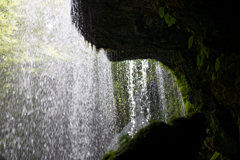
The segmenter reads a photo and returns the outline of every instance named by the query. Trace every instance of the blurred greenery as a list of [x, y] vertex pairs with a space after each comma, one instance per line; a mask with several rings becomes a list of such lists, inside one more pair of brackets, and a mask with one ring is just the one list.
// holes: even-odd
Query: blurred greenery
[[[134, 86], [132, 89], [133, 91], [133, 96], [141, 99], [135, 100], [135, 103], [137, 103], [136, 101], [140, 101], [140, 105], [145, 117], [150, 113], [149, 123], [157, 120], [166, 121], [166, 122], [173, 116], [179, 117], [183, 115], [185, 111], [182, 106], [182, 102], [180, 94], [178, 90], [180, 90], [177, 85], [177, 81], [173, 75], [171, 74], [169, 70], [166, 70], [161, 63], [155, 60], [149, 59], [147, 62], [147, 67], [144, 72], [146, 72], [146, 81], [143, 80], [143, 60], [137, 60], [133, 61], [134, 65], [132, 71], [132, 79]], [[114, 96], [116, 112], [117, 122], [118, 126], [117, 132], [121, 132], [124, 126], [125, 126], [131, 121], [130, 117], [132, 110], [130, 103], [129, 92], [129, 82], [130, 74], [129, 70], [130, 66], [129, 61], [124, 61], [122, 62], [116, 62], [112, 63], [112, 71], [114, 87]], [[160, 78], [163, 78], [163, 84], [160, 84]], [[145, 84], [146, 91], [142, 90]], [[162, 67], [161, 76], [159, 71]], [[182, 90], [185, 90], [183, 87], [186, 87], [182, 85]], [[164, 85], [162, 87], [160, 90], [160, 85]], [[136, 117], [138, 114], [136, 112]]]
[[[37, 3], [43, 3], [43, 5], [34, 9], [39, 15], [32, 16], [29, 12], [30, 4], [31, 0], [0, 0], [0, 107], [0, 118], [1, 116], [0, 127], [1, 131], [0, 136], [0, 147], [3, 148], [3, 144], [14, 144], [5, 146], [4, 149], [9, 149], [5, 147], [17, 148], [19, 144], [31, 144], [31, 140], [30, 137], [24, 139], [23, 136], [29, 136], [26, 131], [30, 130], [31, 126], [37, 126], [42, 120], [40, 116], [35, 116], [41, 112], [34, 107], [39, 106], [39, 102], [36, 97], [34, 98], [36, 88], [40, 88], [35, 84], [31, 84], [32, 96], [28, 97], [22, 93], [26, 92], [27, 88], [21, 89], [20, 81], [22, 77], [27, 77], [33, 79], [36, 83], [39, 82], [39, 76], [44, 72], [51, 72], [49, 68], [43, 65], [49, 62], [68, 61], [71, 57], [65, 53], [67, 46], [56, 45], [51, 42], [46, 42], [46, 37], [50, 39], [55, 36], [45, 28], [47, 28], [46, 14], [43, 11], [47, 9], [51, 9], [55, 8], [57, 3], [59, 5], [61, 0], [53, 1], [55, 0], [48, 0], [49, 4], [45, 1], [34, 1]], [[40, 139], [42, 133], [37, 129], [35, 131], [35, 135], [31, 135], [33, 139]], [[32, 105], [27, 105], [26, 101], [31, 101]], [[50, 77], [44, 77], [47, 82]], [[17, 100], [15, 99], [16, 95], [19, 96]], [[64, 48], [64, 52], [60, 52]], [[36, 120], [36, 124], [32, 120]], [[34, 143], [38, 143], [36, 140]]]

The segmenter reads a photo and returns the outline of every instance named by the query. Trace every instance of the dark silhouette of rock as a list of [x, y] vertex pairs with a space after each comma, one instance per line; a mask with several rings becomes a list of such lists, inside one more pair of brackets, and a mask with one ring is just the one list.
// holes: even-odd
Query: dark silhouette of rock
[[102, 160], [122, 160], [145, 159], [152, 159], [171, 160], [180, 159], [189, 160], [193, 160], [197, 158], [200, 149], [206, 137], [206, 119], [204, 115], [200, 113], [194, 113], [191, 117], [187, 118], [179, 118], [172, 122], [172, 126], [162, 122], [156, 121], [145, 127], [139, 130], [130, 142], [121, 147], [116, 151], [114, 155], [106, 154]]

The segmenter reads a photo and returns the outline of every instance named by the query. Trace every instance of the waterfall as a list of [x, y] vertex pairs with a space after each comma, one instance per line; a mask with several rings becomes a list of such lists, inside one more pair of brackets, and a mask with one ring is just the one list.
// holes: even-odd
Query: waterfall
[[134, 61], [129, 61], [129, 66], [128, 87], [129, 97], [128, 99], [130, 108], [131, 116], [130, 114], [132, 125], [133, 123], [133, 126], [130, 131], [129, 134], [129, 135], [133, 136], [135, 132], [133, 129], [134, 129], [135, 123], [134, 119], [136, 115], [135, 110], [136, 107], [134, 99], [134, 82], [133, 82], [134, 80], [133, 73], [135, 65]]
[[[142, 71], [142, 87], [141, 91], [142, 95], [148, 95], [147, 76], [148, 62], [148, 60], [142, 60], [141, 62], [142, 68], [141, 73]], [[146, 121], [149, 122], [150, 120], [151, 115], [150, 110], [150, 99], [149, 99], [150, 97], [148, 96], [144, 96], [146, 97], [145, 99], [144, 106], [141, 106], [142, 109], [141, 110], [142, 112], [140, 113], [143, 113], [143, 108], [146, 108]]]
[[70, 14], [70, 1], [56, 0], [39, 0], [35, 1], [25, 0], [18, 0], [15, 9], [17, 19], [13, 22], [18, 28], [11, 37], [15, 39], [13, 46], [8, 50], [8, 54], [1, 56], [0, 85], [0, 158], [15, 160], [31, 160], [40, 159], [63, 160], [67, 159], [76, 160], [100, 160], [111, 144], [113, 139], [118, 144], [116, 136], [128, 133], [132, 136], [140, 129], [154, 120], [168, 121], [172, 115], [184, 115], [183, 104], [181, 100], [181, 95], [177, 90], [177, 86], [173, 85], [176, 80], [157, 62], [150, 60], [140, 60], [110, 63], [107, 59], [103, 50], [97, 51], [87, 43], [72, 24]]
[[11, 48], [15, 53], [10, 64], [7, 68], [7, 72], [1, 71], [1, 77], [5, 85], [1, 88], [0, 111], [0, 124], [1, 122], [0, 136], [1, 156], [5, 157], [5, 159], [20, 160], [46, 159], [59, 160], [71, 159], [75, 160], [97, 160], [101, 158], [105, 152], [108, 143], [114, 134], [114, 125], [113, 90], [111, 72], [111, 64], [107, 59], [102, 49], [97, 54], [95, 49], [90, 47], [79, 34], [71, 22], [70, 11], [70, 1], [54, 0], [39, 0], [35, 1], [25, 0], [21, 0], [15, 9], [18, 16], [18, 28], [14, 36], [18, 38], [18, 42], [15, 48]]
[[[176, 84], [176, 78], [172, 76], [170, 72], [159, 62], [152, 60], [148, 60], [134, 60], [126, 61], [122, 62], [112, 63], [112, 70], [114, 86], [114, 95], [116, 112], [117, 126], [117, 133], [111, 141], [109, 145], [107, 150], [116, 150], [119, 146], [119, 140], [127, 134], [132, 137], [138, 130], [147, 125], [152, 121], [157, 120], [163, 121], [167, 123], [172, 116], [180, 117], [185, 115], [184, 107], [181, 95]], [[124, 101], [124, 99], [128, 99], [128, 101]]]

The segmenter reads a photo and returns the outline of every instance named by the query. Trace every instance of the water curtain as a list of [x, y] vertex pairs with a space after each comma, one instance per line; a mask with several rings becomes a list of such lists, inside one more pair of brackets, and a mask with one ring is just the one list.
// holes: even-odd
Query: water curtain
[[97, 53], [84, 40], [72, 24], [70, 14], [70, 1], [52, 0], [39, 0], [35, 1], [25, 0], [20, 0], [14, 9], [17, 15], [17, 29], [13, 35], [18, 41], [11, 50], [13, 56], [9, 58], [10, 63], [5, 67], [6, 71], [1, 70], [1, 77], [4, 84], [2, 88], [1, 95], [0, 121], [1, 125], [0, 135], [1, 155], [7, 159], [15, 160], [46, 159], [54, 159], [58, 160], [65, 159], [75, 159], [88, 160], [100, 159], [104, 153], [107, 143], [114, 134], [114, 125], [113, 104], [113, 92], [111, 74], [111, 64], [107, 59], [102, 50]]
[[[148, 60], [140, 60], [110, 63], [107, 59], [103, 50], [96, 52], [95, 48], [90, 46], [78, 32], [72, 24], [70, 14], [70, 1], [56, 0], [39, 0], [35, 1], [25, 0], [13, 0], [7, 2], [19, 2], [12, 5], [12, 14], [17, 19], [11, 19], [11, 24], [15, 24], [16, 28], [11, 36], [11, 41], [14, 45], [5, 49], [6, 55], [1, 55], [1, 69], [0, 74], [1, 80], [0, 105], [0, 128], [0, 155], [6, 159], [17, 160], [48, 159], [59, 160], [65, 159], [82, 160], [99, 160], [109, 148], [114, 140], [117, 144], [115, 148], [119, 146], [118, 141], [119, 135], [127, 133], [133, 137], [137, 130], [155, 120], [168, 121], [172, 115], [184, 115], [183, 104], [181, 100], [181, 95], [177, 90], [177, 86], [173, 84], [176, 80], [172, 77], [168, 71], [164, 70], [159, 62]], [[5, 13], [11, 10], [0, 10]]]

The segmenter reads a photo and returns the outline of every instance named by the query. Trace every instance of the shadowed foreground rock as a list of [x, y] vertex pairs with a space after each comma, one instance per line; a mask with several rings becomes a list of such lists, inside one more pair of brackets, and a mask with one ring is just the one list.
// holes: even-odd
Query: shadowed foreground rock
[[206, 119], [204, 115], [200, 113], [195, 113], [189, 118], [178, 118], [173, 121], [171, 126], [160, 121], [156, 121], [147, 126], [139, 131], [133, 138], [130, 142], [126, 144], [121, 147], [113, 154], [105, 154], [102, 160], [122, 160], [145, 159], [154, 159], [169, 160], [176, 159], [193, 160], [197, 158], [200, 149], [206, 137], [206, 124], [205, 126]]

